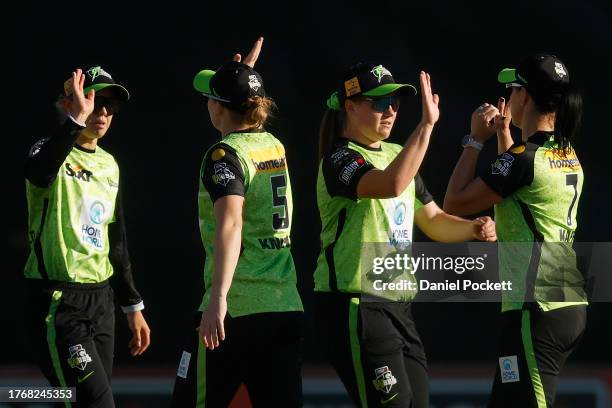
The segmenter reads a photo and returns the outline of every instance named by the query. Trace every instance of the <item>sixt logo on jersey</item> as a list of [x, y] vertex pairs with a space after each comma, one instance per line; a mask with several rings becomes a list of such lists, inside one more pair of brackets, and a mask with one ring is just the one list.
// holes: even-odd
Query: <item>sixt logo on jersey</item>
[[268, 238], [258, 238], [259, 243], [262, 249], [273, 249], [277, 250], [291, 246], [290, 237], [279, 238], [275, 237]]
[[77, 165], [72, 165], [68, 162], [64, 164], [66, 169], [65, 173], [69, 176], [81, 181], [89, 182], [94, 173]]

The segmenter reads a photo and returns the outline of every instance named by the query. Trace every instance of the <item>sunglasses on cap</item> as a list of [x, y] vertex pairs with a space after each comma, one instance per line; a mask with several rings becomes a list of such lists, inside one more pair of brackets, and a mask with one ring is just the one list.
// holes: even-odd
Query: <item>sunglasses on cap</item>
[[394, 112], [397, 112], [400, 104], [400, 100], [398, 96], [393, 95], [389, 96], [374, 98], [367, 97], [363, 99], [369, 101], [373, 109], [378, 112], [386, 112], [389, 106], [391, 106]]
[[113, 115], [117, 113], [120, 109], [123, 103], [120, 100], [103, 96], [95, 96], [94, 101], [94, 112], [98, 112], [102, 107], [104, 107], [108, 115]]

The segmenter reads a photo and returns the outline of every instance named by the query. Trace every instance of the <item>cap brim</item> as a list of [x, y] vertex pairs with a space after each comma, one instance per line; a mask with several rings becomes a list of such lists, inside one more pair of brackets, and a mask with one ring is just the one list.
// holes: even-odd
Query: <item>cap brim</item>
[[500, 71], [498, 75], [498, 82], [505, 84], [517, 82], [522, 82], [517, 78], [516, 69], [512, 68], [505, 68]]
[[224, 102], [230, 102], [227, 100], [213, 95], [210, 86], [210, 82], [212, 78], [216, 73], [216, 71], [210, 70], [203, 70], [195, 75], [193, 82], [193, 86], [195, 90], [201, 93], [208, 98]]
[[392, 94], [405, 95], [417, 95], [417, 90], [413, 85], [407, 84], [402, 84], [393, 83], [381, 85], [367, 92], [362, 93], [362, 95], [367, 96], [384, 96]]
[[85, 95], [93, 89], [96, 93], [104, 89], [111, 89], [116, 92], [117, 98], [125, 102], [129, 100], [130, 96], [129, 92], [126, 88], [118, 84], [100, 83], [89, 86], [83, 90]]

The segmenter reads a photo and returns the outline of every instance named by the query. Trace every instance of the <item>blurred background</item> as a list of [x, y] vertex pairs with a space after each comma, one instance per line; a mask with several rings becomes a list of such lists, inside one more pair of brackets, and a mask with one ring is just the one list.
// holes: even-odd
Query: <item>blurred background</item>
[[[28, 252], [23, 161], [32, 143], [52, 132], [57, 122], [53, 103], [73, 68], [100, 65], [129, 89], [133, 99], [115, 119], [101, 146], [116, 156], [122, 171], [129, 244], [137, 285], [144, 298], [146, 317], [152, 329], [152, 345], [144, 355], [133, 359], [128, 352], [129, 333], [124, 316], [118, 316], [114, 388], [119, 407], [166, 407], [186, 333], [192, 333], [192, 314], [202, 297], [204, 256], [197, 225], [197, 193], [200, 162], [207, 148], [220, 137], [209, 121], [204, 98], [192, 89], [192, 76], [202, 68], [216, 68], [237, 52], [245, 55], [258, 35], [266, 37], [256, 68], [263, 76], [267, 91], [276, 101], [280, 111], [268, 127], [286, 146], [294, 197], [292, 244], [307, 321], [304, 355], [305, 402], [308, 407], [352, 406], [334, 374], [322, 360], [316, 334], [311, 331], [313, 273], [319, 249], [319, 223], [315, 193], [318, 129], [328, 95], [340, 86], [343, 70], [360, 59], [384, 64], [399, 82], [418, 84], [419, 70], [430, 72], [434, 90], [441, 95], [441, 114], [420, 174], [440, 206], [452, 170], [461, 151], [460, 140], [469, 130], [469, 115], [481, 102], [494, 102], [507, 91], [495, 81], [500, 68], [515, 66], [526, 55], [538, 52], [554, 53], [566, 63], [573, 81], [582, 89], [585, 101], [584, 126], [575, 145], [585, 172], [584, 190], [579, 204], [577, 242], [612, 242], [610, 167], [612, 139], [609, 129], [612, 61], [612, 5], [609, 1], [519, 2], [288, 2], [267, 4], [263, 2], [135, 3], [19, 3], [13, 11], [3, 10], [3, 38], [5, 103], [9, 106], [4, 134], [5, 200], [4, 247], [8, 249], [2, 271], [0, 385], [35, 385], [43, 382], [30, 357], [20, 312], [24, 303], [22, 271]], [[499, 305], [494, 303], [454, 304], [417, 303], [413, 310], [431, 365], [432, 407], [483, 407], [495, 368], [495, 339]], [[560, 382], [558, 407], [609, 407], [612, 393], [611, 304], [597, 303], [590, 305], [588, 328], [580, 348], [572, 355]], [[403, 100], [391, 140], [402, 144], [420, 118], [420, 99]], [[496, 146], [493, 140], [481, 156], [483, 164], [494, 156]], [[249, 406], [242, 394], [234, 406]], [[427, 240], [418, 230], [414, 240]]]

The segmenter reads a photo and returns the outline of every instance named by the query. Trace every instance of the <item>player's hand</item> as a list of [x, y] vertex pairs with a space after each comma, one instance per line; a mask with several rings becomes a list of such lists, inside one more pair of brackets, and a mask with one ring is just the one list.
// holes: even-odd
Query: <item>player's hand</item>
[[496, 129], [494, 123], [494, 119], [499, 115], [499, 111], [495, 106], [485, 103], [476, 109], [471, 116], [471, 128], [470, 133], [476, 141], [483, 143], [487, 140], [494, 134]]
[[500, 113], [495, 117], [493, 122], [495, 130], [499, 133], [502, 132], [510, 132], [510, 124], [512, 119], [510, 106], [510, 100], [506, 104], [504, 97], [499, 97], [498, 104], [497, 108]]
[[483, 216], [485, 217], [480, 217], [472, 221], [473, 229], [473, 238], [481, 241], [492, 242], [497, 241], [496, 231], [495, 227], [495, 223], [489, 216]]
[[439, 110], [439, 95], [432, 93], [430, 75], [422, 70], [420, 76], [420, 85], [422, 100], [422, 118], [421, 123], [427, 125], [433, 126], [438, 121], [440, 113]]
[[150, 329], [141, 311], [128, 312], [126, 315], [129, 327], [132, 333], [132, 338], [128, 345], [128, 346], [133, 357], [141, 354], [150, 346]]
[[221, 341], [225, 340], [224, 321], [227, 311], [227, 302], [225, 296], [211, 296], [211, 298], [208, 306], [202, 315], [200, 326], [198, 330], [200, 339], [206, 347], [212, 350], [219, 347]]
[[87, 95], [84, 95], [83, 86], [84, 86], [85, 76], [81, 69], [78, 69], [72, 73], [72, 78], [68, 80], [71, 81], [69, 85], [72, 89], [72, 101], [68, 108], [69, 112], [78, 123], [84, 124], [89, 116], [94, 111], [94, 104], [95, 92], [93, 89], [89, 91]]
[[256, 62], [259, 56], [263, 43], [263, 37], [258, 37], [253, 46], [251, 50], [244, 60], [242, 62], [242, 56], [238, 53], [233, 56], [233, 61], [241, 62], [250, 67], [254, 68]]

